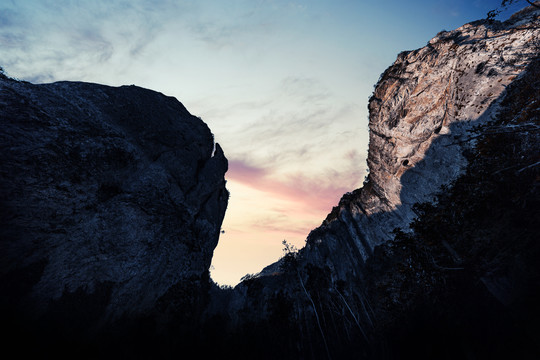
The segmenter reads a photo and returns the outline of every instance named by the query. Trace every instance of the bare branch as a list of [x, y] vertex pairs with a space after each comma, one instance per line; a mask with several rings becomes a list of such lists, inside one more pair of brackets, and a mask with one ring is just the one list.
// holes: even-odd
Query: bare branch
[[540, 9], [540, 6], [536, 4], [529, 0], [526, 0], [529, 4], [535, 7]]

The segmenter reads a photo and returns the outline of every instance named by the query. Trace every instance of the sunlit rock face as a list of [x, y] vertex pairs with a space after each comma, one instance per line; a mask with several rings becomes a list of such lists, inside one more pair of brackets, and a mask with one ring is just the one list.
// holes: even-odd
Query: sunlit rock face
[[111, 87], [89, 83], [69, 82], [35, 85], [1, 77], [0, 82], [0, 151], [2, 158], [0, 166], [1, 277], [3, 310], [11, 311], [11, 315], [53, 322], [66, 329], [79, 326], [86, 329], [124, 317], [141, 316], [157, 309], [166, 311], [170, 298], [184, 306], [184, 312], [197, 314], [196, 298], [206, 290], [209, 282], [208, 271], [228, 201], [224, 177], [228, 162], [209, 129], [200, 119], [191, 115], [177, 99], [134, 86]]
[[[534, 24], [538, 22], [539, 11], [530, 7], [503, 23], [484, 20], [467, 24], [453, 31], [442, 31], [423, 48], [399, 54], [396, 61], [382, 75], [369, 102], [369, 116], [370, 139], [368, 157], [369, 174], [364, 187], [346, 195], [319, 228], [311, 234], [308, 240], [308, 251], [320, 252], [329, 266], [340, 267], [342, 252], [356, 265], [363, 263], [371, 254], [374, 247], [393, 238], [392, 229], [401, 228], [407, 232], [408, 224], [416, 217], [411, 207], [416, 202], [430, 201], [441, 186], [449, 183], [461, 173], [466, 164], [463, 154], [475, 141], [470, 129], [489, 120], [497, 113], [505, 87], [518, 77], [534, 57], [538, 56], [540, 31]], [[343, 277], [345, 271], [354, 271], [355, 266], [339, 271]]]
[[[235, 289], [222, 289], [208, 280], [208, 270], [227, 202], [224, 177], [228, 162], [204, 123], [191, 115], [177, 100], [137, 87], [114, 88], [92, 84], [65, 82], [37, 86], [0, 77], [0, 149], [1, 295], [3, 316], [13, 322], [23, 317], [38, 318], [41, 325], [56, 322], [67, 332], [77, 328], [88, 332], [119, 319], [111, 332], [91, 343], [121, 351], [121, 357], [157, 358], [212, 358], [226, 354], [236, 358], [305, 359], [329, 358], [358, 359], [408, 358], [404, 348], [415, 358], [495, 358], [502, 344], [510, 359], [524, 344], [537, 350], [538, 276], [537, 216], [538, 202], [537, 169], [538, 137], [539, 11], [530, 8], [504, 23], [480, 21], [438, 35], [422, 49], [400, 54], [394, 64], [382, 74], [369, 104], [370, 118], [369, 175], [363, 187], [346, 194], [318, 228], [309, 233], [305, 247], [243, 281]], [[413, 204], [433, 200], [440, 187], [457, 179], [462, 181], [447, 188], [448, 198], [413, 212]], [[416, 228], [408, 229], [414, 217], [419, 218]], [[492, 136], [505, 131], [507, 137]]]
[[272, 344], [280, 344], [275, 358], [317, 358], [370, 359], [403, 358], [429, 359], [442, 358], [507, 358], [518, 352], [522, 358], [538, 357], [538, 338], [538, 291], [538, 179], [540, 39], [540, 10], [530, 7], [505, 22], [476, 21], [451, 32], [441, 32], [421, 49], [399, 54], [396, 61], [381, 75], [369, 104], [370, 119], [369, 174], [363, 187], [344, 195], [320, 226], [308, 235], [305, 247], [296, 253], [289, 253], [257, 274], [246, 278], [234, 290], [217, 292], [211, 309], [219, 320], [230, 319], [229, 328], [217, 320], [213, 324], [219, 329], [234, 329], [238, 338], [244, 339], [241, 349], [273, 339]]

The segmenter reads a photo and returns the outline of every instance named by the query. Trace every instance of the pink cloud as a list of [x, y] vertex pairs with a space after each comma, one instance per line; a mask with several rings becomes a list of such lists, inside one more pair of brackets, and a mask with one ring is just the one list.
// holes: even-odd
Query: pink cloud
[[252, 183], [256, 183], [262, 179], [268, 173], [265, 169], [252, 166], [241, 160], [228, 160], [228, 167], [227, 178], [235, 180], [239, 182], [248, 184]]
[[275, 196], [295, 203], [301, 207], [307, 212], [329, 212], [338, 202], [342, 195], [351, 189], [333, 184], [331, 180], [325, 179], [310, 179], [300, 174], [288, 176], [280, 179], [275, 177], [269, 169], [253, 166], [242, 160], [229, 160], [229, 169], [227, 173], [227, 178], [234, 181], [241, 183], [266, 193], [270, 196]]

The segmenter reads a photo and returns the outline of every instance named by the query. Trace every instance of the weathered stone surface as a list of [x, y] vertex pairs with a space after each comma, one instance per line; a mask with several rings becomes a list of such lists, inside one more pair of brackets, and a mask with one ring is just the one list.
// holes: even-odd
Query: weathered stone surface
[[[209, 285], [208, 269], [226, 204], [227, 193], [224, 187], [225, 157], [217, 144], [212, 157], [212, 137], [207, 128], [174, 100], [136, 87], [113, 88], [77, 83], [34, 85], [1, 78], [0, 114], [3, 122], [0, 143], [3, 159], [1, 170], [2, 269], [1, 278], [3, 308], [45, 313], [45, 321], [69, 318], [89, 329], [97, 323], [134, 313], [134, 320], [115, 328], [128, 331], [123, 343], [114, 341], [111, 348], [143, 358], [156, 358], [158, 350], [174, 357], [212, 357], [228, 355], [237, 358], [342, 358], [369, 359], [410, 357], [419, 358], [537, 358], [538, 342], [538, 290], [538, 139], [539, 10], [528, 8], [505, 23], [481, 21], [439, 34], [422, 49], [400, 54], [395, 63], [381, 76], [369, 105], [370, 115], [369, 176], [363, 188], [345, 194], [320, 227], [309, 233], [306, 247], [248, 278], [232, 290]], [[151, 322], [162, 319], [166, 326], [155, 331]], [[443, 194], [437, 191], [454, 180]], [[412, 204], [426, 202], [415, 211]]]
[[65, 82], [37, 85], [1, 77], [0, 82], [0, 152], [2, 156], [0, 171], [0, 242], [2, 299], [4, 308], [32, 318], [49, 317], [58, 320], [61, 314], [73, 322], [86, 317], [85, 329], [95, 322], [103, 324], [122, 317], [141, 316], [156, 309], [170, 293], [181, 293], [184, 287], [194, 297], [209, 285], [208, 271], [228, 201], [224, 175], [227, 170], [227, 160], [207, 126], [175, 99], [156, 92], [133, 86], [111, 87], [89, 83]]
[[[467, 24], [453, 31], [439, 33], [424, 48], [399, 54], [395, 63], [383, 73], [369, 102], [370, 136], [368, 159], [369, 174], [364, 187], [346, 195], [319, 228], [310, 235], [306, 252], [326, 252], [324, 263], [332, 267], [342, 268], [337, 273], [354, 272], [369, 257], [375, 247], [393, 238], [393, 229], [400, 228], [408, 232], [408, 225], [416, 216], [412, 210], [412, 205], [419, 202], [430, 201], [442, 185], [448, 184], [461, 173], [466, 165], [463, 153], [474, 144], [472, 128], [491, 119], [497, 112], [506, 87], [519, 76], [526, 67], [539, 53], [540, 30], [538, 26], [540, 10], [529, 8], [503, 23], [484, 20]], [[346, 256], [351, 259], [351, 263], [341, 267], [343, 263], [340, 249], [345, 249]]]
[[394, 64], [381, 76], [369, 105], [370, 115], [369, 176], [363, 187], [345, 195], [320, 226], [309, 234], [305, 247], [296, 253], [291, 253], [240, 283], [234, 290], [215, 294], [209, 318], [227, 319], [230, 323], [214, 321], [216, 327], [233, 331], [232, 340], [244, 339], [237, 353], [257, 354], [257, 345], [273, 338], [272, 344], [281, 344], [274, 358], [360, 359], [407, 358], [425, 359], [444, 358], [481, 358], [539, 357], [538, 306], [539, 302], [538, 231], [538, 166], [540, 17], [540, 10], [529, 7], [506, 22], [477, 21], [450, 32], [440, 33], [422, 49], [400, 54]]

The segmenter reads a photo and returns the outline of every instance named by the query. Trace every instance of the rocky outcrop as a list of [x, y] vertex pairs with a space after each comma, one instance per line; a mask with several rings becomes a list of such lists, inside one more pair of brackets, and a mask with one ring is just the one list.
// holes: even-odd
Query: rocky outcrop
[[[539, 354], [537, 324], [540, 319], [528, 315], [538, 312], [538, 266], [535, 260], [540, 252], [536, 239], [538, 231], [538, 114], [540, 55], [540, 10], [529, 7], [503, 23], [484, 20], [467, 24], [454, 31], [440, 33], [423, 48], [399, 54], [396, 62], [383, 73], [369, 102], [370, 122], [369, 175], [363, 187], [346, 194], [319, 227], [308, 235], [305, 247], [296, 253], [291, 252], [256, 275], [247, 278], [230, 293], [216, 292], [213, 304], [225, 304], [225, 311], [211, 310], [212, 324], [220, 329], [223, 321], [236, 331], [229, 339], [244, 339], [241, 352], [248, 348], [255, 357], [257, 349], [248, 345], [264, 343], [264, 338], [281, 345], [269, 358], [350, 358], [359, 359], [426, 358], [481, 358], [512, 357], [533, 358]], [[280, 331], [268, 330], [269, 324]]]
[[208, 269], [227, 202], [223, 176], [228, 163], [205, 125], [175, 100], [137, 87], [114, 88], [82, 83], [29, 84], [0, 77], [1, 152], [1, 267], [2, 304], [9, 326], [26, 316], [47, 329], [56, 322], [64, 332], [106, 329], [84, 346], [99, 345], [88, 357], [164, 357], [300, 359], [487, 358], [539, 358], [539, 285], [538, 246], [540, 90], [540, 11], [529, 7], [505, 22], [476, 21], [451, 32], [441, 32], [422, 49], [400, 54], [394, 64], [383, 73], [370, 100], [369, 176], [363, 187], [346, 194], [319, 227], [311, 232], [303, 249], [289, 253], [257, 275], [247, 277], [234, 289], [221, 288], [209, 281]]
[[531, 61], [538, 56], [540, 32], [538, 25], [540, 11], [529, 7], [504, 23], [483, 20], [467, 24], [455, 30], [441, 32], [420, 49], [399, 54], [395, 63], [383, 73], [369, 102], [369, 117], [370, 139], [368, 157], [369, 174], [364, 187], [346, 195], [319, 228], [311, 234], [307, 246], [320, 253], [321, 246], [327, 248], [331, 259], [324, 260], [331, 268], [343, 263], [341, 256], [332, 258], [336, 248], [346, 249], [354, 264], [338, 271], [345, 279], [345, 272], [352, 271], [367, 260], [375, 247], [394, 238], [393, 229], [398, 228], [408, 231], [410, 223], [416, 216], [412, 208], [415, 203], [431, 201], [441, 186], [449, 184], [462, 173], [467, 163], [463, 155], [474, 143], [472, 128], [492, 119], [497, 113], [506, 87], [521, 75]]
[[165, 313], [172, 302], [186, 313], [196, 318], [204, 306], [204, 298], [209, 286], [208, 271], [228, 201], [224, 175], [227, 170], [227, 160], [207, 126], [198, 118], [192, 115], [176, 99], [134, 86], [111, 87], [89, 83], [65, 82], [37, 85], [13, 80], [2, 76], [0, 80], [0, 152], [2, 156], [0, 171], [0, 239], [2, 308], [15, 324], [54, 324], [67, 333], [75, 329], [88, 330], [128, 318], [141, 317], [160, 311]]

